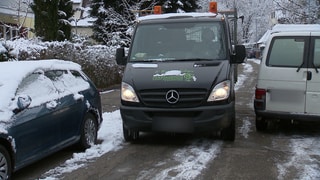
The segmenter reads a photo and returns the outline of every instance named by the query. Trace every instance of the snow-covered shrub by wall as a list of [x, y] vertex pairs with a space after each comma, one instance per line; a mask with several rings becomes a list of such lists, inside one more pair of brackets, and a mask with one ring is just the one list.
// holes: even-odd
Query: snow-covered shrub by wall
[[[115, 61], [115, 57], [116, 47], [111, 47], [100, 45], [87, 45], [87, 43], [73, 43], [68, 41], [60, 42], [43, 42], [36, 39], [29, 40], [25, 39], [17, 39], [12, 41], [0, 41], [0, 53], [3, 60], [31, 60], [54, 59], [58, 59], [69, 60], [80, 64], [85, 73], [92, 79], [97, 87], [103, 89], [109, 86], [120, 83], [122, 75], [122, 71], [123, 67], [117, 65]], [[6, 57], [10, 56], [11, 58]]]

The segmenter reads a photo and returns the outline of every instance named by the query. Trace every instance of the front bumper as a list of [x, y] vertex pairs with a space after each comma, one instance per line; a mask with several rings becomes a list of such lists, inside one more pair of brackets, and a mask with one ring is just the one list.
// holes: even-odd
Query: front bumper
[[174, 132], [191, 133], [195, 131], [211, 131], [220, 130], [229, 126], [231, 122], [235, 115], [235, 105], [233, 101], [232, 103], [224, 105], [214, 106], [204, 106], [192, 108], [156, 108], [140, 107], [126, 106], [122, 105], [120, 108], [121, 116], [122, 117], [124, 126], [129, 129], [137, 131], [149, 131], [170, 132]]

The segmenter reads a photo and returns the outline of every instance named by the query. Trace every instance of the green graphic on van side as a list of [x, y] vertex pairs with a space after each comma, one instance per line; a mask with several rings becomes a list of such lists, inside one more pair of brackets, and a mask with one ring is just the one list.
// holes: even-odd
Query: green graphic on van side
[[184, 81], [189, 82], [196, 81], [196, 77], [194, 76], [194, 72], [189, 70], [161, 70], [154, 72], [157, 73], [153, 75], [153, 80], [156, 81]]

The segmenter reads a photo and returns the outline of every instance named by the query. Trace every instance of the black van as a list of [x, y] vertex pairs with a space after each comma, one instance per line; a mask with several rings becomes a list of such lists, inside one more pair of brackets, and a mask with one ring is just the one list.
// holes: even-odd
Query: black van
[[246, 56], [245, 47], [241, 45], [231, 45], [230, 32], [226, 16], [210, 13], [176, 13], [174, 14], [151, 15], [139, 18], [127, 57], [123, 48], [117, 49], [116, 59], [118, 64], [126, 66], [122, 81], [121, 94], [121, 105], [120, 110], [123, 121], [123, 134], [126, 141], [136, 140], [139, 136], [139, 132], [148, 131], [163, 132], [192, 133], [197, 131], [220, 132], [222, 139], [231, 141], [235, 140], [235, 97], [234, 86], [237, 75], [235, 65], [243, 62]]

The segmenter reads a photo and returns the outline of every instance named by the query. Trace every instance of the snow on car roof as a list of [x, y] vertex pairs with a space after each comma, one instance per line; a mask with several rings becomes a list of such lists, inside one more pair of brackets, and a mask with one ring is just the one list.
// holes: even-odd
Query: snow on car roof
[[9, 107], [10, 100], [15, 97], [16, 90], [21, 81], [28, 75], [40, 69], [47, 70], [53, 69], [70, 70], [81, 70], [81, 65], [68, 61], [53, 59], [49, 60], [27, 61], [18, 61], [0, 62], [0, 117], [0, 121], [4, 116], [9, 115], [13, 112]]
[[140, 21], [155, 19], [163, 19], [175, 17], [216, 17], [217, 15], [218, 14], [208, 12], [206, 13], [197, 13], [193, 12], [195, 13], [172, 13], [160, 14], [156, 14], [144, 16], [138, 18], [139, 22]]

